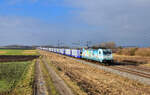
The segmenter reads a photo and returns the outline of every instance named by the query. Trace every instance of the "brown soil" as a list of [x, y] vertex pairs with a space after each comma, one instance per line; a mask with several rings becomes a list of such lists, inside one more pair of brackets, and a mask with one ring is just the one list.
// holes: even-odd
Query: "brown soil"
[[32, 56], [34, 55], [29, 56], [19, 55], [15, 56], [17, 55], [13, 56], [15, 55], [8, 56], [10, 55], [0, 55], [0, 62], [10, 62], [23, 61], [29, 61], [39, 57], [40, 56]]
[[45, 81], [43, 77], [43, 75], [39, 61], [38, 59], [35, 65], [35, 77], [34, 90], [34, 95], [48, 95], [48, 94], [46, 86]]
[[2, 54], [6, 53], [6, 51], [0, 51], [0, 54]]
[[[149, 91], [150, 87], [139, 83], [135, 81], [124, 78], [117, 75], [106, 72], [102, 70], [100, 70], [94, 67], [92, 67], [86, 64], [83, 64], [74, 60], [72, 60], [67, 57], [62, 56], [57, 54], [40, 51], [40, 53], [46, 56], [47, 56], [47, 60], [54, 66], [63, 79], [70, 78], [71, 81], [75, 82], [77, 86], [78, 86], [85, 92], [89, 95], [149, 95], [150, 93]], [[79, 95], [81, 94], [79, 93], [78, 93]]]

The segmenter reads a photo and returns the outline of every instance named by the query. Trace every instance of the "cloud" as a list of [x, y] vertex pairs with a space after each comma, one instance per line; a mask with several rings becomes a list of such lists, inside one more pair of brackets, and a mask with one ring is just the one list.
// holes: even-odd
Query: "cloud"
[[[115, 41], [119, 44], [126, 45], [136, 45], [147, 46], [150, 44], [149, 40], [150, 34], [149, 29], [150, 31], [150, 18], [149, 20], [150, 14], [150, 0], [94, 0], [6, 0], [5, 3], [10, 3], [10, 5], [17, 5], [27, 3], [36, 3], [48, 6], [52, 5], [56, 7], [51, 7], [55, 11], [54, 15], [55, 14], [59, 13], [54, 9], [57, 8], [57, 10], [63, 7], [62, 12], [64, 7], [69, 9], [69, 13], [67, 9], [67, 14], [64, 14], [60, 13], [60, 18], [62, 22], [55, 19], [51, 21], [46, 19], [49, 17], [44, 15], [44, 18], [48, 21], [46, 22], [39, 19], [35, 19], [36, 17], [35, 15], [31, 14], [33, 18], [24, 17], [0, 16], [0, 29], [2, 33], [0, 36], [0, 44], [11, 43], [24, 43], [29, 44], [33, 43], [34, 44], [38, 43], [43, 44], [57, 44], [57, 40], [60, 40], [68, 42], [71, 41], [87, 40], [91, 40], [94, 42]], [[48, 9], [44, 12], [48, 13]], [[61, 14], [66, 18], [61, 17]], [[34, 12], [35, 10], [30, 9]], [[30, 16], [30, 14], [27, 15]]]
[[18, 44], [31, 45], [35, 45], [39, 44], [44, 45], [57, 45], [57, 41], [60, 40], [66, 44], [63, 45], [71, 45], [71, 42], [76, 41], [77, 41], [80, 39], [81, 39], [85, 40], [87, 35], [84, 36], [80, 35], [79, 35], [81, 31], [86, 31], [91, 29], [84, 30], [86, 29], [81, 28], [84, 26], [81, 26], [79, 27], [74, 25], [68, 24], [69, 25], [65, 24], [52, 22], [50, 23], [37, 19], [33, 18], [16, 16], [0, 16], [0, 34], [1, 32], [0, 39], [0, 45]]
[[60, 31], [53, 25], [36, 19], [24, 17], [19, 17], [5, 16], [0, 16], [0, 34], [1, 32], [0, 39], [0, 45], [17, 44], [30, 44], [28, 45], [35, 44], [47, 44], [48, 42], [51, 43], [55, 40], [56, 33], [54, 32]]
[[[75, 11], [77, 12], [71, 12], [74, 13], [77, 15], [76, 19], [80, 19], [80, 21], [82, 21], [88, 24], [94, 26], [99, 27], [102, 29], [96, 31], [100, 31], [96, 33], [100, 36], [102, 32], [103, 33], [106, 35], [109, 40], [113, 40], [119, 43], [126, 44], [135, 43], [139, 45], [140, 45], [144, 44], [139, 42], [145, 42], [149, 43], [147, 40], [149, 39], [150, 33], [149, 34], [150, 26], [150, 18], [149, 20], [150, 14], [150, 1], [148, 0], [107, 0], [109, 1], [103, 0], [65, 0], [65, 4], [69, 7], [76, 8], [80, 9]], [[122, 42], [124, 41], [125, 43]]]
[[[138, 17], [143, 20], [144, 18], [144, 16], [149, 16], [150, 13], [148, 13], [149, 11], [150, 5], [150, 1], [148, 0], [124, 0], [126, 1], [118, 0], [108, 0], [110, 1], [102, 0], [70, 0], [66, 0], [66, 3], [70, 6], [77, 8], [79, 8], [81, 9], [76, 12], [82, 19], [90, 24], [99, 24], [112, 23], [113, 21], [128, 22], [129, 17], [134, 18], [134, 16]], [[141, 17], [142, 15], [143, 17], [143, 18]]]

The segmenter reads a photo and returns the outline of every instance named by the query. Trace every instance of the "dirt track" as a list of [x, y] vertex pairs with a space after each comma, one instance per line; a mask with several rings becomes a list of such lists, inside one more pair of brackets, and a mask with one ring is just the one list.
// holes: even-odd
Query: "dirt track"
[[43, 59], [43, 63], [44, 63], [48, 71], [50, 76], [51, 76], [53, 82], [57, 90], [60, 94], [61, 95], [74, 95], [70, 88], [65, 84], [65, 83], [56, 73], [47, 63], [45, 60], [46, 59]]
[[41, 69], [41, 67], [38, 59], [35, 65], [35, 78], [34, 91], [34, 95], [48, 95], [47, 89], [45, 85], [45, 80], [44, 82], [43, 75]]

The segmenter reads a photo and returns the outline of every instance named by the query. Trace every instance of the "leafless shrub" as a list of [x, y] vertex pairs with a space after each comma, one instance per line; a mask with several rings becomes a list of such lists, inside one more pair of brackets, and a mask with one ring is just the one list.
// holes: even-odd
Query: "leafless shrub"
[[142, 56], [150, 56], [150, 48], [141, 48], [137, 49], [137, 51], [135, 53], [135, 55]]
[[122, 49], [119, 49], [117, 52], [117, 54], [127, 55], [131, 56], [135, 55], [135, 53], [137, 49], [138, 48], [126, 48]]

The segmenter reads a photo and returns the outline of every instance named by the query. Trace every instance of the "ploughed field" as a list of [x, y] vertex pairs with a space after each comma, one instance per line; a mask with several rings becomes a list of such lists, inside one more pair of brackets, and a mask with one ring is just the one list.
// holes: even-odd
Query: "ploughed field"
[[142, 84], [136, 81], [128, 79], [112, 73], [93, 67], [87, 64], [83, 64], [83, 63], [72, 59], [67, 57], [68, 56], [64, 56], [57, 54], [44, 51], [40, 51], [40, 54], [44, 56], [43, 59], [44, 60], [48, 62], [49, 66], [53, 67], [53, 68], [61, 77], [61, 78], [65, 80], [65, 81], [75, 94], [80, 95], [150, 95], [150, 86]]
[[0, 49], [0, 62], [13, 62], [17, 61], [15, 62], [21, 61], [25, 61], [32, 60], [39, 57], [39, 55], [37, 51], [38, 50], [24, 50], [10, 49]]
[[13, 50], [4, 49], [0, 49], [0, 95], [32, 95], [33, 91], [33, 89], [32, 87], [34, 83], [34, 67], [35, 61], [34, 59], [39, 57], [39, 56], [36, 50], [17, 50], [11, 49]]

